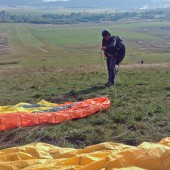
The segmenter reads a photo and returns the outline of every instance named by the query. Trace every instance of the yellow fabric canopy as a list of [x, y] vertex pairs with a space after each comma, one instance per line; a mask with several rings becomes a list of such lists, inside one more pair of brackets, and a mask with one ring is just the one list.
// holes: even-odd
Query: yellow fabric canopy
[[43, 143], [34, 143], [18, 147], [16, 147], [0, 150], [0, 170], [119, 170], [117, 169], [126, 170], [170, 170], [170, 137], [162, 139], [159, 143], [153, 143], [145, 142], [138, 146], [137, 147], [125, 145], [124, 144], [108, 142], [95, 145], [87, 147], [83, 149], [63, 148]]
[[55, 103], [51, 103], [44, 100], [42, 100], [36, 104], [33, 105], [28, 103], [22, 102], [15, 105], [9, 106], [0, 106], [0, 114], [8, 113], [19, 112], [25, 112], [29, 113], [30, 112], [42, 111], [52, 108], [50, 107], [55, 107], [59, 105]]

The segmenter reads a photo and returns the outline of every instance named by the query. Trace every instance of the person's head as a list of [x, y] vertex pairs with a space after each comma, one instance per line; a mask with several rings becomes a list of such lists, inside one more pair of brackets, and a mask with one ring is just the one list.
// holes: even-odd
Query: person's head
[[109, 30], [107, 29], [106, 29], [102, 31], [102, 36], [105, 40], [109, 40], [111, 36], [111, 34]]

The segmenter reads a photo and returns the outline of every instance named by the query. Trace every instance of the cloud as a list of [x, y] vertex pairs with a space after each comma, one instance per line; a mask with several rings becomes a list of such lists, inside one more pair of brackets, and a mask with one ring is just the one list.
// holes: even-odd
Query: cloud
[[138, 9], [148, 9], [148, 5], [146, 5], [140, 8]]

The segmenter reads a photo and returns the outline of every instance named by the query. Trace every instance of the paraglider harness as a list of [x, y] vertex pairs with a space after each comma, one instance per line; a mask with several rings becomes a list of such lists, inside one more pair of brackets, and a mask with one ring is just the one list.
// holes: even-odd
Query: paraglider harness
[[122, 40], [119, 36], [114, 36], [114, 37], [116, 40], [116, 48], [117, 52], [116, 52], [118, 56], [116, 61], [116, 65], [119, 65], [123, 60], [125, 56], [126, 50], [125, 46]]

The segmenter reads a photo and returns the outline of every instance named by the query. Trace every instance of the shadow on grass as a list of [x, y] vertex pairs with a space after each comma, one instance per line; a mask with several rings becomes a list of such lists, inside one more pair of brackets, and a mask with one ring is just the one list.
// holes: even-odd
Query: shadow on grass
[[79, 90], [72, 90], [65, 94], [61, 95], [55, 97], [52, 101], [56, 103], [62, 103], [68, 101], [79, 101], [89, 98], [94, 97], [98, 97], [103, 95], [105, 94], [102, 94], [101, 90], [105, 89], [106, 87], [103, 85], [96, 85], [85, 89]]

